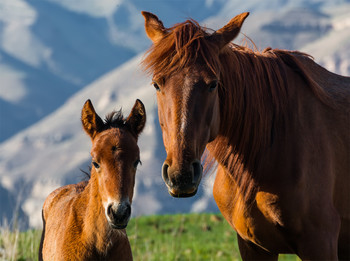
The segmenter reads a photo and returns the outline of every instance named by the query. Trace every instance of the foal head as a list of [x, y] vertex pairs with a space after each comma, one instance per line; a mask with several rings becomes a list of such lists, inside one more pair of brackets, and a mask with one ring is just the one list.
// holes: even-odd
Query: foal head
[[131, 204], [132, 200], [136, 169], [140, 161], [139, 148], [137, 144], [138, 137], [144, 127], [146, 119], [146, 115], [144, 106], [140, 100], [136, 100], [135, 104], [130, 114], [125, 120], [120, 111], [111, 113], [107, 117], [105, 122], [97, 115], [90, 100], [88, 100], [84, 105], [81, 116], [83, 128], [92, 140], [92, 147], [91, 151], [92, 161], [92, 165], [91, 178], [98, 188], [99, 197], [103, 206], [106, 218], [112, 228], [121, 229], [127, 227], [131, 212]]
[[196, 194], [202, 175], [202, 168], [200, 160], [207, 144], [215, 139], [219, 133], [220, 119], [220, 95], [221, 89], [220, 74], [222, 67], [219, 57], [225, 46], [233, 40], [238, 34], [242, 24], [248, 13], [244, 13], [233, 18], [227, 25], [211, 34], [201, 27], [193, 19], [166, 29], [160, 20], [153, 14], [146, 12], [142, 12], [145, 19], [145, 27], [147, 35], [152, 40], [153, 45], [143, 63], [146, 69], [153, 73], [153, 84], [157, 92], [159, 121], [162, 129], [164, 145], [168, 156], [162, 167], [162, 176], [171, 195], [177, 197], [188, 197]]

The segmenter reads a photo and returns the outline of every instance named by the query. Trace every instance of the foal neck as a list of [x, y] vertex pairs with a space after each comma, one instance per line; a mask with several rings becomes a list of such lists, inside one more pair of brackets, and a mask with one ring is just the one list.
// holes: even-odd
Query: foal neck
[[114, 248], [119, 244], [125, 242], [123, 241], [128, 241], [125, 229], [114, 229], [110, 227], [106, 218], [104, 209], [97, 181], [95, 177], [96, 173], [92, 172], [91, 177], [85, 189], [81, 195], [81, 199], [87, 203], [82, 205], [81, 210], [83, 213], [84, 218], [83, 223], [83, 235], [85, 239], [87, 245], [94, 246], [96, 252], [105, 254]]

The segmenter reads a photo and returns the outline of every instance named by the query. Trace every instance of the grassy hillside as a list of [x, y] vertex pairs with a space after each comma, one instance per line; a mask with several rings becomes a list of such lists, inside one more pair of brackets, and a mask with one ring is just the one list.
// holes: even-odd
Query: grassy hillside
[[[133, 218], [130, 222], [127, 229], [134, 256], [134, 260], [144, 261], [151, 260], [235, 260], [240, 260], [235, 232], [229, 226], [220, 214], [180, 214], [176, 215], [150, 216]], [[20, 233], [18, 232], [11, 232], [5, 228], [0, 228], [0, 260], [37, 260], [37, 250], [39, 246], [41, 231], [35, 230]], [[279, 260], [299, 260], [296, 256], [288, 255], [282, 255]]]

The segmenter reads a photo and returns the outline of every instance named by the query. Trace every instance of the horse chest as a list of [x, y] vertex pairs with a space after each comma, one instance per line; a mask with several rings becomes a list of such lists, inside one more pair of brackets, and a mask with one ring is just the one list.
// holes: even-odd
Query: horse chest
[[243, 202], [242, 197], [236, 189], [228, 181], [223, 173], [222, 174], [219, 170], [215, 181], [213, 194], [217, 204], [222, 214], [229, 223], [244, 240], [252, 242], [269, 251], [274, 252], [290, 252], [290, 247], [285, 239], [285, 235], [283, 231], [283, 211], [281, 210], [277, 196], [269, 193], [259, 192], [256, 195], [256, 200], [249, 205]]

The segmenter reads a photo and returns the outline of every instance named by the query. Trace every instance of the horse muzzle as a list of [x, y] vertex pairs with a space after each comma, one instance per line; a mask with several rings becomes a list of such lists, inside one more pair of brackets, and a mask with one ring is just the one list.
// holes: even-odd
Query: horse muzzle
[[110, 226], [114, 229], [122, 229], [126, 228], [131, 216], [131, 206], [129, 202], [125, 202], [116, 203], [112, 203], [108, 204], [108, 206], [106, 210], [106, 214], [107, 220]]
[[190, 165], [190, 166], [187, 170], [183, 170], [179, 171], [178, 169], [172, 168], [166, 161], [163, 165], [162, 170], [162, 176], [164, 181], [168, 188], [168, 191], [171, 196], [179, 198], [190, 197], [194, 196], [197, 192], [200, 181], [201, 181], [203, 169], [199, 161], [195, 159]]
[[187, 188], [187, 190], [175, 188], [168, 188], [168, 190], [169, 194], [173, 197], [180, 198], [192, 197], [192, 196], [196, 195], [198, 189], [197, 187], [193, 187], [192, 189], [191, 187], [189, 191]]

